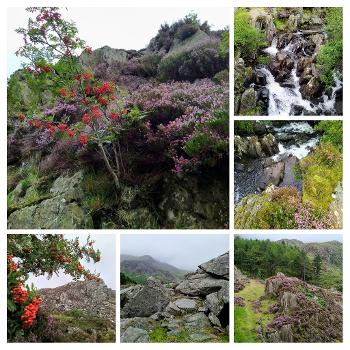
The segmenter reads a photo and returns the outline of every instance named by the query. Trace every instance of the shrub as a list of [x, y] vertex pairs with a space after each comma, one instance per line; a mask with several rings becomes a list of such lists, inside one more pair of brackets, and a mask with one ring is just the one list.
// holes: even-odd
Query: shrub
[[195, 34], [198, 30], [198, 27], [195, 25], [191, 23], [185, 23], [178, 29], [175, 35], [176, 38], [182, 41], [183, 41]]
[[343, 57], [343, 11], [342, 7], [329, 7], [327, 11], [325, 20], [326, 24], [326, 29], [328, 36], [326, 43], [321, 46], [316, 58], [318, 68], [320, 71], [320, 76], [323, 83], [327, 86], [331, 86], [334, 82], [334, 75], [337, 74], [342, 73]]
[[330, 204], [333, 200], [332, 195], [338, 183], [342, 181], [342, 154], [337, 147], [330, 143], [322, 143], [316, 150], [301, 161], [300, 166], [303, 178], [303, 198], [304, 202], [309, 203], [312, 207], [321, 211], [322, 212], [327, 212]]
[[208, 44], [201, 45], [188, 51], [170, 55], [162, 59], [159, 66], [159, 76], [162, 81], [170, 80], [181, 81], [185, 80], [193, 82], [194, 80], [204, 78], [212, 78], [215, 74], [224, 69], [227, 68], [228, 61], [222, 58], [219, 52], [219, 48], [217, 43], [206, 43]]
[[343, 147], [343, 122], [338, 120], [329, 121], [327, 120], [323, 120], [325, 121], [320, 121], [314, 128], [315, 130], [323, 133], [322, 140], [322, 142], [329, 142], [338, 147], [341, 148]]
[[241, 56], [244, 60], [251, 61], [255, 58], [258, 49], [264, 40], [263, 33], [251, 25], [250, 20], [250, 16], [248, 12], [244, 9], [239, 9], [235, 12], [234, 21], [234, 46], [235, 52], [239, 52]]

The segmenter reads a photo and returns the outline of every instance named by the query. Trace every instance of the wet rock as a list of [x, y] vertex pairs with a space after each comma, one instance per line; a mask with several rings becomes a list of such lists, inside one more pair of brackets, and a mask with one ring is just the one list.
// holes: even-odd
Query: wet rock
[[256, 84], [261, 86], [265, 86], [267, 82], [266, 77], [266, 75], [261, 72], [257, 72], [255, 76], [255, 82]]
[[309, 82], [305, 85], [301, 86], [300, 91], [303, 97], [309, 99], [315, 98], [320, 96], [322, 91], [322, 85], [320, 79], [314, 76], [308, 81]]
[[279, 162], [265, 168], [263, 172], [260, 176], [257, 182], [257, 185], [260, 190], [265, 190], [268, 186], [272, 184], [276, 186], [278, 186], [282, 180], [284, 176], [284, 171], [285, 167], [284, 162]]
[[257, 102], [257, 92], [255, 91], [253, 87], [251, 87], [244, 91], [241, 97], [240, 108], [240, 114], [243, 115], [247, 113], [251, 113], [256, 108]]

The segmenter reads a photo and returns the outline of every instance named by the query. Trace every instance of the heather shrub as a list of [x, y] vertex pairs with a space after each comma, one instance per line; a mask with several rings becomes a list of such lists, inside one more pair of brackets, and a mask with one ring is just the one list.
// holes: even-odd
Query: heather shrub
[[197, 32], [198, 28], [199, 27], [194, 24], [190, 23], [185, 23], [178, 29], [174, 37], [182, 41], [185, 40], [193, 35]]

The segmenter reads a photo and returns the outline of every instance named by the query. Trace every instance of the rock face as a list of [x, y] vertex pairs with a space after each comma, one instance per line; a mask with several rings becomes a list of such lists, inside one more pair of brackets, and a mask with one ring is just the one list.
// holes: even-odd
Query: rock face
[[226, 334], [228, 330], [229, 314], [229, 254], [227, 253], [200, 265], [197, 271], [186, 275], [184, 280], [173, 289], [164, 286], [151, 276], [143, 287], [139, 285], [122, 288], [121, 293], [121, 342], [147, 342], [151, 340], [153, 330], [160, 326], [168, 337], [173, 337], [176, 341], [181, 335], [186, 334], [186, 341], [193, 342], [218, 342], [218, 332]]
[[39, 290], [38, 293], [43, 300], [41, 306], [50, 311], [57, 311], [61, 312], [75, 310], [79, 310], [91, 315], [101, 316], [105, 318], [115, 319], [115, 301], [116, 296], [115, 291], [107, 287], [104, 282], [90, 281], [75, 281], [62, 286], [54, 288], [48, 288]]
[[275, 155], [274, 154], [278, 153], [278, 143], [274, 135], [268, 134], [262, 137], [254, 136], [243, 137], [238, 135], [234, 135], [234, 144], [235, 158], [238, 159], [250, 158], [252, 159]]
[[[8, 219], [8, 229], [72, 229], [77, 228], [84, 229], [93, 228], [93, 224], [91, 216], [85, 211], [81, 205], [83, 198], [83, 192], [81, 185], [83, 178], [83, 173], [80, 171], [71, 176], [69, 175], [62, 175], [55, 180], [50, 191], [51, 198], [45, 199], [33, 205], [27, 206], [13, 212]], [[25, 196], [30, 189], [29, 187], [26, 192], [18, 190], [18, 197]]]
[[245, 285], [249, 282], [249, 280], [235, 265], [234, 268], [234, 291], [237, 292], [243, 289], [244, 289]]
[[277, 300], [275, 307], [275, 313], [273, 321], [267, 326], [264, 336], [266, 341], [271, 342], [335, 342], [342, 341], [342, 297], [341, 293], [325, 289], [311, 285], [294, 277], [287, 277], [282, 273], [278, 273], [277, 275], [267, 279], [265, 287], [265, 297]]

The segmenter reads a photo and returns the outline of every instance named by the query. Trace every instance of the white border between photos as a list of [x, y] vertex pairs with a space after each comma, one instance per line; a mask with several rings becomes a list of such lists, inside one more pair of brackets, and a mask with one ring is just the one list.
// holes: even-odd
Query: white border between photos
[[[117, 286], [116, 290], [117, 298], [116, 304], [117, 342], [108, 344], [82, 344], [76, 343], [67, 345], [79, 349], [107, 348], [136, 349], [153, 349], [159, 347], [170, 349], [207, 349], [218, 348], [225, 349], [231, 347], [242, 349], [250, 349], [255, 348], [268, 349], [280, 347], [281, 344], [233, 344], [234, 338], [233, 297], [233, 233], [247, 234], [259, 232], [250, 230], [238, 231], [233, 231], [233, 196], [230, 195], [230, 230], [100, 230], [101, 234], [116, 234], [116, 280]], [[121, 233], [126, 234], [202, 234], [230, 234], [230, 266], [231, 274], [230, 293], [232, 300], [230, 304], [230, 344], [211, 344], [119, 344], [119, 319], [120, 313], [118, 292], [120, 276], [120, 257], [119, 250]], [[88, 7], [150, 7], [154, 8], [161, 7], [188, 7], [222, 7], [227, 8], [228, 22], [230, 26], [230, 117], [230, 193], [233, 193], [233, 120], [243, 118], [234, 118], [233, 111], [233, 25], [233, 7], [255, 6], [288, 7], [296, 7], [304, 5], [317, 7], [344, 6], [344, 33], [350, 33], [350, 24], [346, 21], [349, 19], [350, 5], [347, 1], [317, 0], [319, 1], [285, 0], [162, 0], [101, 0], [97, 2], [85, 0], [58, 1], [1, 0], [0, 5], [0, 47], [5, 48], [7, 44], [7, 7], [44, 6]], [[0, 105], [2, 119], [0, 131], [3, 152], [0, 181], [0, 193], [1, 223], [2, 233], [0, 237], [0, 308], [1, 312], [0, 325], [0, 347], [8, 349], [31, 349], [46, 348], [48, 344], [31, 344], [27, 343], [7, 344], [6, 325], [6, 265], [5, 261], [6, 251], [7, 212], [6, 194], [7, 182], [5, 147], [7, 137], [6, 122], [6, 57], [3, 53], [0, 57], [1, 63], [0, 69], [1, 79], [1, 101]], [[350, 310], [349, 303], [346, 297], [349, 289], [349, 270], [344, 269], [344, 340], [342, 344], [282, 344], [287, 348], [291, 349], [297, 346], [305, 349], [336, 348], [343, 348], [350, 345], [350, 336], [346, 333], [350, 328], [349, 316]], [[347, 156], [349, 149], [348, 132], [349, 122], [346, 117], [350, 109], [345, 98], [343, 107], [344, 113], [344, 169], [343, 178], [347, 180], [350, 176]], [[348, 63], [349, 55], [349, 39], [345, 34], [344, 39], [344, 97], [348, 91], [347, 84], [350, 68]], [[291, 230], [283, 232], [292, 234], [309, 233], [315, 234], [328, 233], [334, 233], [341, 234], [349, 228], [349, 218], [344, 214], [344, 229], [340, 230], [316, 232]], [[343, 238], [344, 250], [343, 266], [349, 266], [350, 258], [347, 254], [349, 241], [345, 234]], [[45, 233], [87, 233], [87, 230], [45, 230]], [[348, 186], [344, 182], [344, 213], [347, 212], [349, 195]], [[38, 233], [38, 230], [11, 230], [11, 233]], [[65, 346], [61, 343], [50, 343], [50, 348], [59, 349]], [[309, 117], [306, 119], [339, 119], [335, 117], [320, 118], [316, 117]], [[259, 118], [249, 117], [251, 119], [272, 119], [269, 117]], [[270, 231], [263, 230], [259, 233], [275, 233]], [[298, 118], [287, 118], [299, 120]]]

